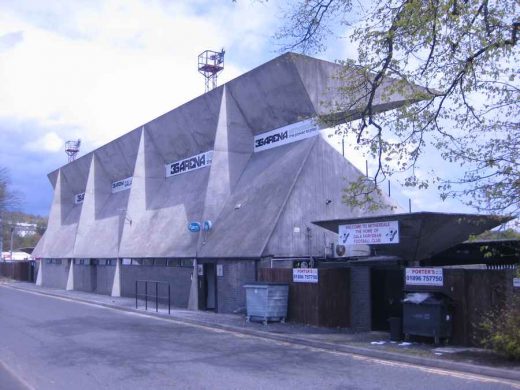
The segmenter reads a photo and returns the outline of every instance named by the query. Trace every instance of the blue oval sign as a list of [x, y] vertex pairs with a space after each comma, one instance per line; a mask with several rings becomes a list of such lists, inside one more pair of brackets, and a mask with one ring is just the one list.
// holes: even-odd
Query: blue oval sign
[[198, 222], [190, 222], [188, 225], [188, 230], [191, 232], [199, 232], [201, 229], [201, 224]]

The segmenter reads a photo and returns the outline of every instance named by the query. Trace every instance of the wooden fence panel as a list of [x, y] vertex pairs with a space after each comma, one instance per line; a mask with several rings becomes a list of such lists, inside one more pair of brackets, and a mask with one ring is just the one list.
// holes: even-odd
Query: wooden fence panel
[[9, 278], [16, 280], [25, 281], [31, 281], [31, 277], [30, 273], [31, 269], [31, 261], [18, 261], [16, 262], [0, 262], [0, 275]]
[[350, 327], [350, 274], [348, 269], [319, 269], [319, 283], [293, 283], [292, 278], [292, 269], [272, 268], [263, 268], [258, 270], [258, 280], [268, 282], [287, 283], [290, 287], [289, 291], [288, 314], [288, 319], [292, 321], [316, 326], [335, 327]]
[[444, 286], [440, 287], [422, 286], [407, 286], [407, 290], [430, 292], [442, 292], [453, 300], [454, 307], [453, 316], [453, 343], [461, 345], [478, 345], [481, 334], [479, 326], [483, 319], [484, 314], [504, 304], [513, 290], [508, 287], [512, 282], [513, 270], [486, 270], [464, 269], [444, 269]]

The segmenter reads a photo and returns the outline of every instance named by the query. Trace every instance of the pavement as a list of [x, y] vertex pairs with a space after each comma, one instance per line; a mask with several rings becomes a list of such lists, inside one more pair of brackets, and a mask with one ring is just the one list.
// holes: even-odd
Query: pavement
[[520, 382], [520, 362], [509, 361], [491, 351], [478, 348], [460, 347], [450, 345], [436, 346], [432, 344], [416, 342], [392, 342], [388, 332], [354, 332], [349, 329], [334, 329], [314, 327], [290, 322], [282, 323], [273, 322], [265, 325], [260, 322], [247, 322], [245, 315], [223, 314], [174, 308], [168, 314], [168, 308], [163, 305], [156, 310], [155, 303], [149, 303], [146, 311], [144, 301], [139, 301], [137, 306], [134, 298], [122, 297], [114, 297], [78, 291], [69, 291], [58, 289], [41, 287], [31, 283], [4, 280], [0, 282], [9, 287], [64, 299], [130, 312], [134, 312], [168, 319], [173, 322], [188, 324], [244, 334], [250, 336], [330, 351], [335, 351], [389, 361], [394, 361], [421, 366], [512, 380]]

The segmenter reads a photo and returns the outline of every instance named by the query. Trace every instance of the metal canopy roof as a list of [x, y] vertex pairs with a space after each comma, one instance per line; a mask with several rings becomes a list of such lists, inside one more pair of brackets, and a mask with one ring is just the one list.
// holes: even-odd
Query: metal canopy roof
[[405, 260], [417, 261], [429, 258], [436, 254], [464, 241], [471, 235], [476, 235], [511, 220], [509, 217], [490, 215], [458, 214], [431, 212], [413, 212], [415, 213], [397, 214], [347, 219], [316, 221], [312, 223], [329, 230], [338, 233], [339, 225], [392, 221], [398, 221], [400, 240], [399, 244], [382, 244], [373, 246], [377, 255], [389, 255], [398, 256]]

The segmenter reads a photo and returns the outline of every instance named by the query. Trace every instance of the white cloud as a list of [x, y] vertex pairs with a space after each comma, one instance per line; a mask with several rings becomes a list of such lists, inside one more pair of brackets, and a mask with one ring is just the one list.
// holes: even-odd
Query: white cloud
[[53, 153], [63, 150], [65, 141], [57, 134], [54, 132], [49, 132], [35, 140], [27, 143], [23, 147], [23, 149], [29, 151], [43, 151]]
[[[49, 2], [46, 9], [31, 10], [23, 6], [0, 8], [0, 35], [22, 30], [24, 40], [9, 50], [3, 51], [0, 63], [0, 116], [18, 119], [35, 119], [44, 127], [69, 128], [68, 133], [60, 129], [60, 136], [67, 138], [82, 138], [95, 147], [105, 143], [203, 93], [204, 83], [196, 68], [196, 56], [205, 49], [219, 49], [224, 46], [232, 61], [226, 61], [226, 68], [219, 81], [224, 82], [246, 71], [239, 64], [250, 61], [251, 54], [264, 51], [273, 18], [268, 6], [260, 4], [254, 8], [248, 1], [217, 6], [212, 3], [192, 2], [178, 3], [110, 0], [61, 11], [60, 2]], [[259, 58], [255, 65], [259, 65], [264, 59]]]

